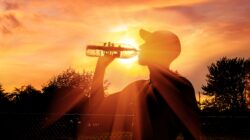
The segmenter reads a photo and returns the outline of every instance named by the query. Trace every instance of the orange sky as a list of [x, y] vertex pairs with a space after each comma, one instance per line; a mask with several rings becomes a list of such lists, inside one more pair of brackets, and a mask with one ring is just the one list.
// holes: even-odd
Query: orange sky
[[[0, 0], [0, 82], [7, 91], [11, 91], [16, 87], [23, 85], [31, 84], [39, 88], [55, 75], [70, 67], [82, 72], [82, 69], [93, 70], [97, 58], [92, 58], [86, 57], [84, 52], [86, 44], [93, 42], [104, 41], [112, 41], [116, 42], [125, 38], [132, 39], [138, 43], [142, 42], [138, 34], [140, 27], [150, 31], [161, 30], [169, 30], [177, 34], [180, 38], [182, 45], [182, 52], [179, 58], [172, 64], [171, 68], [178, 71], [189, 79], [195, 87], [196, 92], [200, 91], [201, 84], [205, 84], [205, 76], [207, 72], [207, 65], [223, 56], [234, 57], [249, 57], [250, 47], [249, 34], [250, 36], [250, 3], [246, 0], [192, 0], [188, 1], [174, 0], [135, 0], [131, 1], [125, 0], [94, 0], [90, 1], [78, 0], [14, 0]], [[108, 68], [106, 77], [111, 83], [109, 92], [117, 91], [131, 82], [137, 79], [147, 79], [147, 71], [145, 67], [140, 66], [135, 63], [129, 63], [125, 65], [121, 62], [117, 60]]]

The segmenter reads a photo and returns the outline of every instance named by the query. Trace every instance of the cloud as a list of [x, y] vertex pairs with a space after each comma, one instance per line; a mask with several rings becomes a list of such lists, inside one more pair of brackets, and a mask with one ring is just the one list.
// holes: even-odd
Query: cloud
[[13, 30], [17, 29], [18, 28], [22, 27], [22, 25], [20, 21], [14, 16], [16, 15], [10, 14], [5, 14], [1, 16], [0, 14], [0, 30], [2, 34], [11, 34]]
[[[186, 5], [179, 5], [169, 6], [170, 5], [165, 6], [155, 7], [152, 9], [161, 12], [167, 12], [174, 11], [184, 15], [194, 20], [195, 21], [202, 22], [207, 21], [212, 19], [210, 18], [217, 19], [222, 19], [226, 20], [231, 18], [235, 18], [239, 19], [243, 17], [243, 19], [247, 19], [248, 13], [250, 12], [250, 8], [249, 1], [247, 0], [240, 0], [236, 1], [232, 0], [222, 0], [218, 1], [212, 0], [211, 1], [207, 1], [199, 3], [190, 4]], [[202, 18], [196, 18], [198, 17], [204, 17]], [[236, 15], [240, 15], [239, 17]]]
[[163, 5], [173, 5], [188, 4], [202, 2], [207, 0], [191, 0], [187, 1], [179, 0], [132, 0], [134, 1], [126, 0], [96, 0], [92, 0], [91, 3], [97, 6], [109, 7], [109, 8], [114, 6], [116, 7], [120, 7], [122, 11], [123, 7], [126, 10], [125, 8], [130, 7], [137, 7], [135, 8], [144, 7], [149, 7]]
[[[2, 4], [4, 8], [4, 10], [7, 10], [5, 11], [10, 10], [14, 10], [19, 8], [19, 4], [17, 3], [13, 3], [5, 1], [3, 2], [2, 3]], [[0, 4], [1, 6], [1, 2]]]
[[171, 6], [161, 7], [157, 7], [153, 8], [153, 11], [160, 13], [173, 13], [173, 12], [181, 14], [182, 16], [190, 19], [191, 21], [192, 22], [198, 20], [196, 19], [201, 20], [203, 19], [203, 15], [199, 14], [195, 8], [194, 9], [192, 5], [178, 5], [176, 6]]
[[152, 9], [162, 15], [166, 15], [172, 12], [178, 13], [183, 18], [188, 19], [186, 23], [183, 24], [186, 24], [201, 27], [208, 32], [212, 32], [215, 34], [222, 34], [228, 37], [234, 35], [237, 39], [250, 33], [250, 17], [249, 19], [250, 8], [249, 1], [247, 0], [240, 0], [236, 1], [232, 0], [228, 1], [229, 0], [223, 0], [219, 1], [209, 1], [201, 3], [198, 3], [190, 5], [183, 5], [173, 6], [157, 7]]

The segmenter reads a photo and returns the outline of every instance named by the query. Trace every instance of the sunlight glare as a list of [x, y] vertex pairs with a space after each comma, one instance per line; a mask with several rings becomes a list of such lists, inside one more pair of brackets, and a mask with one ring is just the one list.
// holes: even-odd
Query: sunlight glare
[[[126, 44], [129, 45], [134, 48], [138, 49], [138, 43], [132, 38], [124, 38], [120, 40], [119, 39], [118, 43]], [[131, 58], [125, 59], [119, 59], [119, 62], [122, 64], [130, 64], [136, 62], [138, 60], [138, 56], [136, 56]]]
[[115, 27], [111, 29], [111, 32], [120, 32], [127, 31], [128, 30], [128, 26], [124, 24], [125, 25], [120, 25]]

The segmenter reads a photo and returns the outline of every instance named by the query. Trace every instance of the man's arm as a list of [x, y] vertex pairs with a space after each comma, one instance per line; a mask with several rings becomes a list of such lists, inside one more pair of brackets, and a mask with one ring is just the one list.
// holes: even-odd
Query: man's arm
[[97, 62], [95, 70], [91, 87], [90, 96], [90, 103], [88, 108], [90, 112], [91, 111], [92, 111], [96, 109], [96, 108], [100, 103], [103, 100], [104, 96], [104, 87], [103, 85], [105, 73], [107, 67], [114, 59], [114, 57], [105, 56], [103, 57], [99, 57], [98, 61]]

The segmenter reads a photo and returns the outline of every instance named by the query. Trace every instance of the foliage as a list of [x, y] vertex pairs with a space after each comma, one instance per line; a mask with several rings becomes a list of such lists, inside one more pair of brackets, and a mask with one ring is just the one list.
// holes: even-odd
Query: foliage
[[71, 87], [74, 88], [82, 88], [80, 89], [86, 88], [87, 84], [91, 83], [92, 73], [86, 72], [85, 71], [81, 74], [75, 71], [74, 69], [69, 68], [65, 71], [64, 71], [60, 74], [55, 77], [51, 80], [50, 80], [48, 85], [54, 85], [58, 87], [59, 88]]
[[4, 88], [3, 90], [1, 83], [0, 86], [0, 110], [4, 111], [4, 112], [8, 111], [11, 104], [11, 103], [8, 97], [7, 93], [4, 92]]
[[[60, 104], [68, 104], [69, 100], [75, 97], [79, 97], [87, 99], [90, 95], [90, 90], [93, 74], [92, 72], [87, 72], [83, 71], [83, 73], [79, 73], [74, 70], [70, 68], [55, 76], [47, 83], [49, 84], [44, 85], [41, 91], [37, 89], [31, 85], [23, 86], [19, 88], [15, 88], [14, 92], [5, 93], [0, 83], [0, 112], [9, 112], [36, 113], [43, 113], [47, 112], [53, 102], [56, 102], [57, 99], [69, 99], [67, 100], [61, 100]], [[85, 99], [81, 101], [86, 101]], [[108, 86], [106, 83], [106, 87]], [[80, 106], [84, 104], [79, 105]]]
[[246, 72], [245, 81], [245, 88], [244, 93], [246, 96], [247, 104], [247, 108], [250, 109], [250, 63], [247, 63], [246, 68], [247, 74]]
[[74, 69], [69, 68], [65, 71], [64, 71], [60, 74], [56, 76], [49, 81], [47, 85], [42, 88], [42, 91], [45, 93], [53, 92], [53, 91], [61, 89], [61, 90], [74, 89], [81, 89], [83, 93], [87, 96], [89, 96], [90, 89], [91, 85], [90, 86], [92, 79], [93, 75], [92, 72], [85, 72], [84, 70], [82, 74], [75, 71]]
[[36, 89], [31, 85], [26, 85], [28, 86], [23, 86], [20, 88], [16, 88], [12, 94], [13, 98], [12, 96], [13, 99], [12, 99], [15, 104], [15, 106], [14, 110], [18, 112], [35, 112], [40, 111], [40, 110], [42, 107], [40, 103], [41, 103], [42, 95], [40, 91]]
[[206, 75], [207, 81], [207, 85], [202, 85], [203, 93], [205, 95], [214, 97], [214, 99], [209, 103], [208, 101], [204, 102], [207, 106], [206, 105], [206, 109], [211, 108], [220, 112], [228, 111], [237, 112], [242, 111], [246, 109], [246, 103], [245, 105], [246, 99], [244, 93], [245, 84], [246, 78], [245, 80], [246, 72], [246, 66], [249, 64], [250, 60], [246, 60], [242, 58], [235, 58], [231, 59], [224, 57], [223, 57], [215, 63], [213, 63], [209, 66], [208, 67], [209, 74]]
[[[81, 108], [85, 106], [85, 104], [89, 98], [90, 96], [90, 90], [92, 81], [93, 73], [84, 71], [81, 73], [77, 72], [73, 69], [69, 68], [51, 79], [45, 87], [44, 85], [42, 89], [44, 100], [48, 103], [47, 106], [48, 110], [49, 108], [49, 112], [54, 112], [58, 110], [58, 108], [65, 108], [65, 113], [80, 113], [77, 111], [81, 110]], [[70, 110], [66, 109], [66, 108], [70, 107], [71, 109]]]

